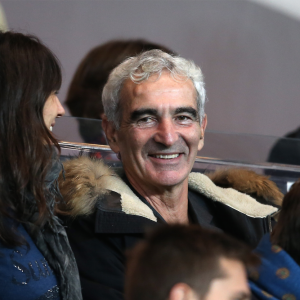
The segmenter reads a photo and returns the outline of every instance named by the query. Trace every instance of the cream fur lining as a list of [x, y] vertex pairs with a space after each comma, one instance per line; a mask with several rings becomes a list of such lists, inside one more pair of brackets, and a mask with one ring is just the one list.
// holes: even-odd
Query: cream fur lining
[[[82, 157], [75, 159], [64, 162], [65, 172], [65, 180], [61, 173], [59, 177], [59, 182], [60, 190], [67, 204], [61, 208], [61, 212], [66, 212], [74, 217], [78, 215], [87, 215], [93, 211], [96, 203], [99, 196], [105, 195], [109, 189], [121, 195], [121, 201], [122, 211], [127, 214], [141, 216], [156, 222], [157, 220], [152, 210], [136, 196], [120, 177], [113, 173], [114, 172], [101, 161], [96, 161], [86, 157]], [[189, 188], [206, 196], [214, 201], [220, 202], [251, 217], [261, 218], [274, 213], [278, 209], [271, 206], [261, 204], [253, 198], [234, 189], [217, 187], [207, 176], [200, 173], [191, 173], [189, 177]]]
[[122, 179], [118, 177], [113, 177], [112, 176], [103, 178], [104, 182], [103, 182], [107, 190], [110, 190], [116, 192], [121, 195], [121, 201], [122, 211], [127, 214], [140, 216], [151, 220], [157, 222], [157, 219], [154, 214], [152, 210], [135, 195], [130, 188], [126, 185]]
[[195, 191], [203, 194], [209, 198], [215, 201], [220, 202], [230, 207], [251, 217], [259, 218], [263, 218], [276, 212], [278, 209], [272, 206], [268, 205], [264, 205], [258, 202], [253, 198], [248, 195], [239, 192], [231, 188], [222, 188], [217, 186], [206, 176], [200, 173], [190, 173], [189, 178], [189, 188]]
[[[191, 173], [189, 176], [189, 188], [206, 196], [214, 201], [220, 202], [250, 217], [263, 218], [276, 212], [277, 208], [269, 205], [265, 205], [258, 202], [253, 198], [246, 194], [237, 191], [231, 188], [222, 188], [217, 186], [206, 176], [200, 173]], [[128, 214], [144, 217], [153, 221], [157, 222], [157, 218], [154, 216], [153, 211], [136, 196], [129, 187], [125, 184], [123, 180], [118, 177], [109, 177], [111, 176], [103, 178], [104, 182], [103, 183], [106, 189], [119, 193], [121, 196], [122, 211]]]

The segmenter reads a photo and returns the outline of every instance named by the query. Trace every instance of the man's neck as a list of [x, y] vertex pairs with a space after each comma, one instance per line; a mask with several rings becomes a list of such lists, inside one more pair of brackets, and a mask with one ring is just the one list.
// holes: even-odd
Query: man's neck
[[158, 189], [154, 192], [132, 181], [128, 178], [129, 182], [136, 191], [139, 194], [158, 212], [167, 223], [176, 223], [187, 224], [189, 223], [188, 214], [188, 180], [177, 186], [170, 188], [164, 189], [161, 191]]

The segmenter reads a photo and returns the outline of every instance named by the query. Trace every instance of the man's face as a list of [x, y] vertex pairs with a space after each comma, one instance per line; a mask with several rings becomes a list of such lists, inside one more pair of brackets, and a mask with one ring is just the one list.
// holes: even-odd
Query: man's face
[[250, 300], [250, 293], [247, 281], [246, 273], [245, 268], [241, 262], [239, 261], [225, 258], [221, 258], [220, 263], [222, 269], [226, 276], [212, 280], [210, 287], [204, 299], [205, 300]]
[[187, 177], [192, 167], [197, 153], [203, 146], [203, 137], [206, 124], [206, 117], [200, 126], [196, 102], [196, 92], [191, 80], [176, 81], [167, 73], [163, 73], [158, 81], [155, 75], [140, 84], [134, 84], [130, 79], [125, 82], [121, 92], [121, 111], [122, 117], [119, 130], [114, 130], [113, 125], [109, 123], [106, 132], [110, 145], [113, 151], [120, 154], [124, 169], [129, 180], [134, 187], [138, 186], [143, 189], [155, 191], [157, 189], [175, 186], [187, 181]]

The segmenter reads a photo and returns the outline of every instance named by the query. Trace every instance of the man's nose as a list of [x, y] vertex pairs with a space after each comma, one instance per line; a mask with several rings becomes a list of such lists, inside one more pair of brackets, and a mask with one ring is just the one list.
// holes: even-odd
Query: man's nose
[[161, 120], [157, 127], [157, 131], [156, 132], [154, 138], [155, 141], [169, 147], [173, 145], [178, 139], [178, 134], [176, 131], [175, 125], [171, 119], [165, 119]]
[[65, 111], [59, 99], [57, 97], [57, 115], [58, 113], [57, 117], [60, 117], [64, 115], [65, 113]]

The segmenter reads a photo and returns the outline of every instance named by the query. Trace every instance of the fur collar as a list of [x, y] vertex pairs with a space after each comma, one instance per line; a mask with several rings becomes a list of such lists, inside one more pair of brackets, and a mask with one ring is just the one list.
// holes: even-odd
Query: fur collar
[[[58, 213], [66, 214], [75, 217], [79, 215], [88, 215], [94, 211], [97, 200], [102, 196], [112, 191], [117, 192], [121, 197], [122, 211], [128, 214], [140, 216], [144, 217], [153, 221], [157, 221], [151, 209], [138, 198], [124, 182], [121, 178], [100, 160], [96, 160], [85, 157], [78, 158], [69, 160], [64, 163], [65, 175], [65, 181], [62, 174], [59, 176], [59, 185], [66, 204], [58, 208]], [[253, 198], [246, 194], [241, 193], [231, 188], [224, 188], [216, 186], [207, 176], [200, 173], [191, 173], [189, 177], [189, 188], [202, 194], [215, 201], [221, 202], [251, 217], [262, 218], [277, 212], [278, 209], [270, 205], [265, 205], [260, 203]]]
[[259, 175], [252, 170], [233, 168], [235, 169], [221, 169], [207, 175], [216, 185], [225, 188], [232, 188], [246, 194], [250, 195], [263, 204], [271, 204], [276, 206], [281, 207], [284, 196], [273, 181], [269, 180], [269, 176]]

